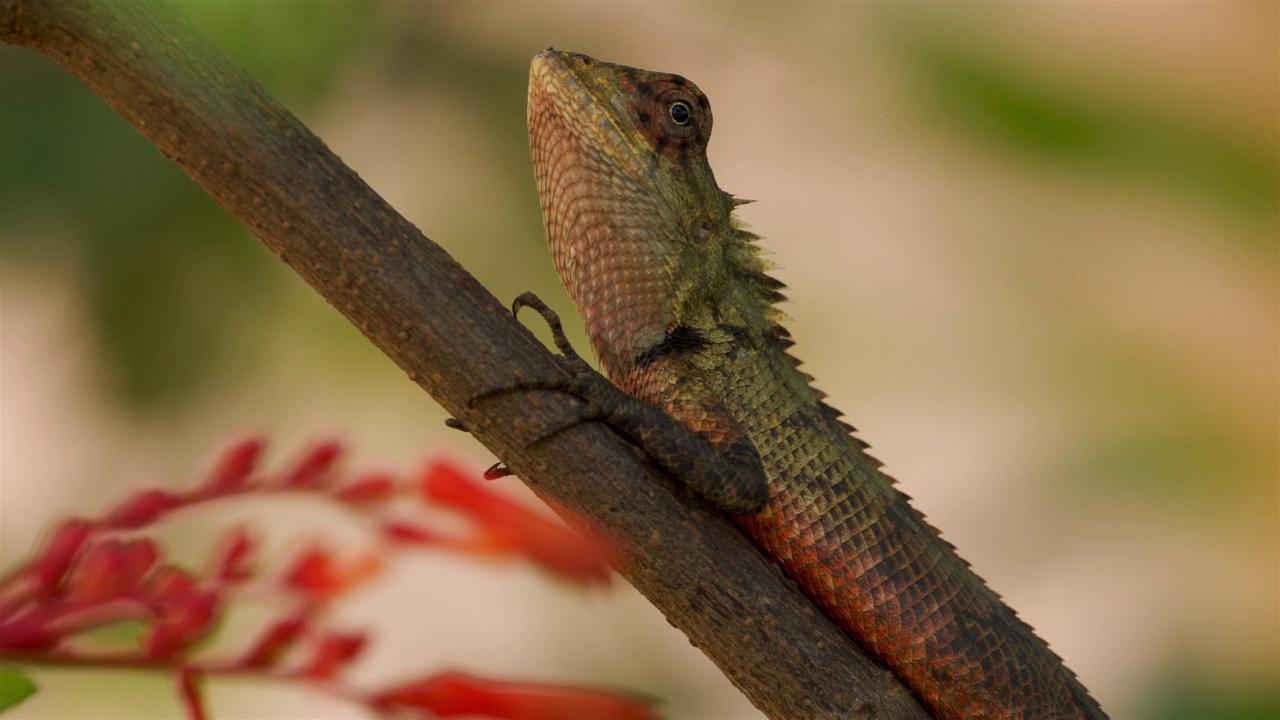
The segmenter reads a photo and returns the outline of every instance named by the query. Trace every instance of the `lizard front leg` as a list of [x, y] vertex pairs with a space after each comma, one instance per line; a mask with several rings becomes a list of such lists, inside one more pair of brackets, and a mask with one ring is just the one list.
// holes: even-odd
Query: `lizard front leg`
[[758, 454], [747, 438], [740, 437], [730, 444], [715, 447], [706, 433], [691, 430], [658, 408], [627, 394], [589, 366], [574, 350], [565, 336], [558, 315], [534, 294], [525, 292], [513, 302], [513, 314], [525, 307], [535, 308], [549, 325], [560, 354], [556, 360], [570, 376], [518, 382], [480, 393], [471, 399], [471, 405], [506, 392], [542, 390], [568, 393], [585, 403], [579, 412], [543, 432], [528, 444], [533, 444], [583, 422], [600, 421], [618, 431], [641, 447], [655, 462], [718, 507], [733, 513], [748, 514], [760, 511], [769, 499], [767, 479]]

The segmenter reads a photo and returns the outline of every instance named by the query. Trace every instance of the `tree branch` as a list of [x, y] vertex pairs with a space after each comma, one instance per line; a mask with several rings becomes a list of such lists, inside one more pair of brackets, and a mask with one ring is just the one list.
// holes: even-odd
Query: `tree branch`
[[468, 408], [469, 397], [519, 379], [560, 373], [549, 354], [471, 275], [389, 206], [191, 22], [165, 4], [71, 0], [0, 0], [0, 40], [37, 50], [63, 65], [118, 111], [343, 314], [554, 507], [569, 507], [615, 541], [621, 555], [618, 570], [699, 646], [758, 707], [772, 717], [926, 718], [926, 714], [893, 675], [869, 659], [725, 518], [640, 459], [630, 446], [600, 424], [581, 425], [527, 449], [520, 443], [573, 409], [573, 400], [546, 393], [512, 393]]

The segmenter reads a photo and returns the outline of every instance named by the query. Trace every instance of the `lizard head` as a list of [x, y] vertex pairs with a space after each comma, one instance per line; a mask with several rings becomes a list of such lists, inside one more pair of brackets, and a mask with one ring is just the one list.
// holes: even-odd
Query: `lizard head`
[[587, 56], [548, 49], [534, 57], [530, 76], [528, 113], [531, 153], [551, 254], [562, 282], [585, 319], [593, 347], [606, 373], [614, 377], [680, 329], [707, 332], [720, 325], [757, 325], [751, 319], [767, 317], [777, 284], [765, 279], [754, 236], [738, 227], [731, 214], [738, 201], [718, 188], [705, 155], [712, 127], [711, 105], [696, 85], [682, 77], [597, 61]]

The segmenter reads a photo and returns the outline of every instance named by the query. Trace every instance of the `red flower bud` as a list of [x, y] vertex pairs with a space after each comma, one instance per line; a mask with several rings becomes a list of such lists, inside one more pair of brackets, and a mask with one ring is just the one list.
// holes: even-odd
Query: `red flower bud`
[[108, 539], [89, 546], [78, 556], [69, 577], [66, 588], [66, 598], [81, 603], [96, 603], [120, 597], [124, 589], [123, 571], [126, 559], [123, 542], [115, 539]]
[[332, 479], [332, 467], [343, 451], [341, 443], [336, 440], [329, 440], [312, 445], [282, 476], [281, 483], [282, 487], [321, 487]]
[[122, 529], [131, 529], [150, 524], [166, 512], [181, 504], [181, 498], [167, 491], [153, 489], [138, 492], [128, 498], [109, 513], [105, 521], [106, 526]]
[[425, 500], [447, 506], [465, 510], [484, 505], [494, 493], [472, 481], [463, 470], [449, 461], [438, 460], [428, 465], [422, 473], [419, 486], [419, 490]]
[[294, 646], [303, 633], [310, 625], [306, 617], [299, 615], [279, 620], [260, 636], [240, 662], [242, 666], [257, 667], [266, 667], [276, 664], [285, 653]]
[[162, 608], [168, 605], [189, 602], [199, 593], [199, 589], [194, 578], [187, 572], [171, 565], [165, 565], [158, 568], [154, 574], [149, 578], [144, 591], [144, 598], [155, 608]]
[[384, 536], [393, 542], [403, 544], [436, 545], [453, 545], [456, 541], [430, 529], [413, 523], [397, 520], [392, 520], [382, 524], [381, 531]]
[[327, 600], [369, 579], [382, 568], [382, 560], [374, 555], [368, 554], [340, 563], [329, 552], [317, 547], [312, 547], [302, 553], [284, 579], [287, 585], [308, 595], [317, 601]]
[[525, 507], [471, 479], [455, 466], [445, 462], [437, 462], [427, 468], [422, 477], [420, 490], [427, 499], [456, 509], [470, 516], [479, 526], [474, 547], [479, 550], [520, 552], [546, 569], [569, 581], [584, 584], [608, 582], [608, 563], [610, 548], [603, 538], [582, 536], [543, 515]]
[[252, 565], [254, 553], [257, 547], [257, 540], [243, 524], [225, 534], [215, 551], [212, 577], [221, 582], [233, 582], [243, 580], [253, 575]]
[[576, 720], [652, 720], [658, 717], [650, 702], [637, 696], [612, 691], [557, 685], [489, 680], [457, 672], [446, 672], [384, 691], [373, 698], [373, 705], [384, 712], [415, 710], [437, 716], [477, 715], [514, 720], [531, 720], [537, 718], [560, 718]]
[[211, 473], [202, 486], [204, 493], [212, 495], [218, 495], [238, 490], [248, 482], [266, 444], [264, 438], [257, 436], [240, 440], [225, 450], [217, 461]]
[[118, 583], [128, 592], [140, 594], [143, 579], [155, 564], [161, 551], [151, 538], [139, 538], [125, 543], [120, 548], [119, 572], [120, 576]]
[[357, 479], [353, 482], [337, 490], [335, 494], [340, 500], [354, 504], [370, 504], [384, 502], [393, 498], [398, 488], [398, 484], [392, 476], [384, 474], [375, 474], [371, 473]]
[[49, 627], [48, 613], [26, 613], [16, 619], [0, 623], [0, 654], [7, 650], [43, 650], [54, 646], [62, 640], [63, 633]]
[[153, 658], [165, 658], [178, 654], [202, 638], [211, 629], [221, 607], [220, 597], [214, 591], [196, 591], [195, 593], [164, 604], [157, 619], [145, 632], [142, 643], [147, 656]]
[[287, 585], [305, 592], [318, 594], [324, 592], [333, 582], [332, 577], [334, 572], [333, 567], [334, 562], [331, 555], [327, 551], [313, 546], [301, 553], [295, 561], [291, 569], [284, 578]]
[[34, 559], [28, 571], [37, 581], [39, 588], [36, 592], [41, 595], [51, 594], [62, 579], [70, 565], [96, 527], [86, 520], [72, 519], [63, 522], [54, 532], [38, 557]]
[[313, 656], [302, 671], [305, 675], [316, 678], [331, 678], [352, 662], [360, 653], [366, 645], [367, 639], [364, 633], [335, 633], [327, 633], [317, 646]]

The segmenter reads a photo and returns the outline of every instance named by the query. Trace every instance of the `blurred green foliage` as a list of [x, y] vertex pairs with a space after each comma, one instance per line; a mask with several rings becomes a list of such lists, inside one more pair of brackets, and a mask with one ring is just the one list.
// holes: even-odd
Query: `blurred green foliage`
[[1176, 108], [1161, 109], [1124, 101], [1097, 79], [1085, 86], [1048, 78], [978, 44], [933, 33], [900, 33], [901, 47], [918, 77], [917, 89], [927, 106], [953, 130], [962, 130], [1031, 159], [1162, 185], [1218, 209], [1233, 219], [1266, 232], [1229, 234], [1231, 239], [1269, 238], [1265, 246], [1253, 249], [1274, 250], [1275, 231], [1280, 227], [1280, 170], [1274, 150], [1196, 124]]
[[0, 713], [12, 707], [17, 705], [37, 691], [37, 686], [20, 668], [11, 666], [0, 666]]
[[[247, 352], [239, 320], [272, 302], [280, 274], [272, 271], [276, 260], [178, 168], [109, 107], [64, 70], [31, 50], [1, 47], [0, 102], [0, 168], [0, 209], [10, 230], [0, 237], [0, 254], [34, 259], [52, 255], [75, 266], [102, 356], [120, 396], [136, 409], [160, 409], [200, 384], [230, 353]], [[299, 112], [320, 98], [345, 59], [359, 48], [377, 11], [376, 5], [345, 3], [196, 3], [184, 8], [272, 93]], [[69, 245], [57, 248], [33, 246], [33, 237], [47, 241], [51, 236]], [[42, 232], [11, 231], [16, 227], [40, 228]]]
[[[527, 88], [527, 69], [530, 58], [521, 53], [501, 55], [440, 30], [430, 22], [389, 28], [386, 39], [391, 45], [386, 65], [388, 80], [397, 85], [414, 85], [441, 86], [474, 102], [479, 111], [473, 121], [492, 127], [492, 133], [485, 133], [499, 144], [496, 149], [502, 156], [523, 159], [528, 153], [525, 107]], [[521, 186], [528, 183], [524, 163], [512, 162], [507, 166], [519, 171]]]
[[1161, 680], [1149, 690], [1150, 698], [1147, 704], [1150, 720], [1275, 720], [1280, 717], [1280, 682], [1254, 685], [1213, 682], [1206, 679], [1205, 674], [1187, 667], [1181, 667], [1166, 671]]

